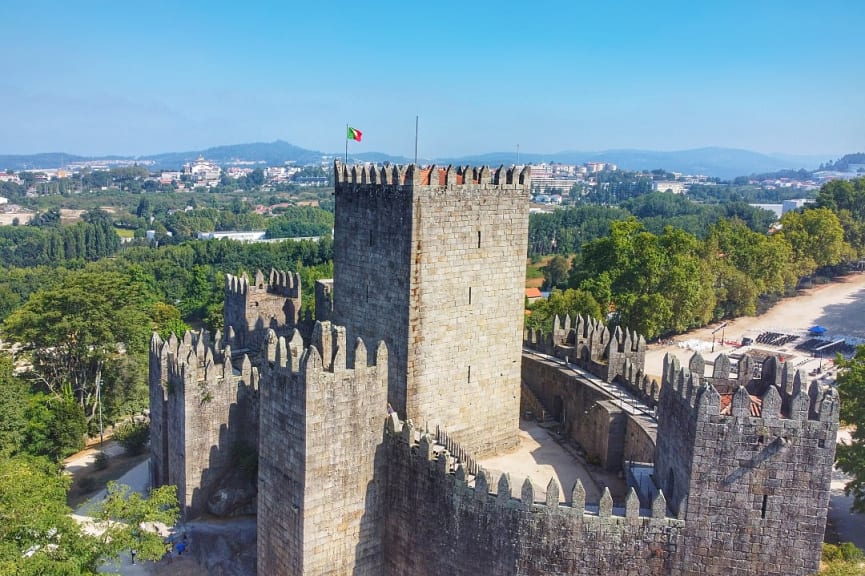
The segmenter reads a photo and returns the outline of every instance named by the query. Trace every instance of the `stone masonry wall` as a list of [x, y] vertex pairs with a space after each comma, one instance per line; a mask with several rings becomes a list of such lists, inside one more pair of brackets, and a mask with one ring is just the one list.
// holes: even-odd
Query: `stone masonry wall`
[[[696, 432], [696, 424], [693, 418], [694, 384], [687, 386], [676, 356], [668, 355], [664, 360], [662, 384], [659, 397], [657, 446], [655, 458], [655, 484], [664, 491], [671, 511], [681, 517], [686, 507], [688, 488], [691, 482], [691, 469], [694, 456], [694, 436]], [[685, 389], [686, 394], [676, 393], [676, 389]], [[690, 398], [687, 391], [690, 390]]]
[[[681, 550], [683, 563], [701, 574], [743, 576], [752, 574], [805, 576], [818, 570], [827, 511], [838, 414], [838, 396], [834, 388], [821, 389], [815, 381], [807, 390], [799, 376], [795, 376], [793, 395], [789, 411], [782, 410], [782, 395], [773, 384], [761, 398], [761, 416], [754, 416], [752, 410], [753, 399], [745, 387], [738, 387], [732, 397], [729, 412], [721, 413], [721, 397], [714, 387], [668, 361], [666, 366], [672, 373], [662, 386], [658, 419], [680, 424], [681, 428], [662, 426], [658, 444], [658, 470], [663, 472], [662, 463], [673, 459], [666, 452], [690, 443], [691, 447], [678, 457], [691, 469], [679, 514], [686, 521]], [[680, 437], [679, 441], [669, 444], [659, 441], [666, 435]]]
[[332, 321], [346, 327], [348, 341], [361, 337], [365, 342], [385, 341], [389, 351], [389, 367], [388, 400], [400, 414], [405, 415], [409, 328], [410, 264], [412, 253], [412, 200], [411, 187], [402, 185], [402, 181], [354, 186], [337, 179], [335, 193], [334, 266]]
[[478, 183], [450, 184], [435, 180], [440, 170], [431, 168], [433, 183], [415, 188], [411, 284], [417, 295], [410, 310], [410, 348], [407, 416], [417, 422], [442, 427], [475, 455], [510, 448], [517, 440], [522, 329], [524, 314], [523, 283], [527, 247], [529, 178], [519, 179], [517, 173], [507, 176], [501, 168], [494, 181], [479, 173]]
[[[188, 331], [181, 342], [173, 336], [163, 344], [156, 334], [151, 341], [151, 365], [164, 363], [167, 369], [160, 382], [151, 381], [151, 396], [158, 398], [160, 388], [165, 391], [166, 402], [152, 433], [161, 441], [152, 446], [152, 457], [161, 466], [159, 484], [176, 484], [183, 517], [190, 518], [205, 512], [209, 501], [233, 472], [237, 449], [255, 450], [257, 443], [257, 398], [258, 376], [247, 357], [237, 358], [238, 370], [232, 366], [230, 346], [223, 353], [215, 352], [206, 333], [194, 334]], [[247, 488], [234, 484], [233, 489], [245, 491], [247, 499], [254, 493], [254, 481], [250, 477]], [[160, 406], [151, 402], [151, 409]]]
[[580, 379], [575, 371], [564, 368], [560, 363], [527, 353], [523, 355], [521, 366], [522, 379], [544, 406], [548, 414], [562, 423], [565, 433], [584, 448], [588, 455], [598, 458], [601, 465], [610, 470], [621, 469], [624, 459], [646, 461], [652, 461], [651, 457], [643, 459], [646, 455], [653, 455], [655, 448], [655, 430], [647, 430], [638, 423], [628, 423], [631, 418], [601, 390]]
[[397, 412], [432, 428], [439, 426], [477, 454], [512, 446], [516, 441], [520, 391], [519, 369], [523, 315], [523, 283], [528, 222], [529, 173], [500, 169], [494, 173], [487, 168], [353, 168], [351, 173], [337, 162], [334, 285], [334, 319], [346, 325], [349, 335], [386, 340], [393, 357], [389, 397]]
[[[579, 484], [569, 491], [568, 504], [559, 504], [560, 487], [554, 482], [549, 483], [546, 502], [535, 502], [533, 485], [528, 481], [522, 488], [511, 486], [507, 475], [488, 479], [482, 470], [477, 477], [467, 477], [462, 465], [453, 472], [454, 460], [426, 435], [417, 442], [413, 431], [406, 432], [393, 417], [388, 423], [387, 460], [387, 502], [385, 540], [386, 575], [401, 576], [408, 574], [415, 576], [450, 574], [457, 576], [497, 575], [539, 576], [552, 574], [646, 576], [684, 573], [677, 563], [677, 550], [685, 523], [665, 517], [665, 503], [662, 496], [655, 501], [651, 510], [640, 510], [636, 493], [630, 492], [623, 508], [614, 508], [608, 490], [597, 504], [585, 504], [585, 492]], [[512, 496], [519, 491], [519, 500]]]
[[169, 468], [168, 461], [167, 381], [168, 367], [168, 354], [162, 355], [163, 342], [158, 335], [154, 334], [150, 341], [148, 381], [151, 437], [150, 444], [151, 459], [150, 464], [151, 486], [161, 486], [167, 484]]
[[300, 278], [297, 273], [272, 270], [267, 278], [259, 270], [251, 280], [245, 273], [241, 276], [226, 275], [224, 315], [225, 327], [231, 326], [235, 331], [237, 347], [257, 352], [261, 347], [266, 329], [273, 329], [280, 335], [287, 335], [299, 324], [301, 303], [301, 289]]
[[369, 366], [365, 344], [358, 340], [353, 348], [354, 366], [346, 365], [345, 329], [318, 322], [313, 332], [312, 344], [298, 360], [297, 354], [301, 345], [299, 336], [290, 343], [272, 333], [268, 339], [266, 374], [262, 388], [261, 451], [259, 473], [259, 574], [290, 575], [300, 574], [374, 576], [382, 574], [383, 495], [376, 473], [383, 470], [381, 462], [382, 422], [387, 412], [387, 348], [381, 343]]

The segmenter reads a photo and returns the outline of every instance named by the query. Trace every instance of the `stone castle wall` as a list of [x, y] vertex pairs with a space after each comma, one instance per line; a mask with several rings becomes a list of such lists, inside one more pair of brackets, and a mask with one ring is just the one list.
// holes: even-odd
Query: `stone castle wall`
[[524, 353], [521, 364], [522, 380], [544, 407], [547, 417], [557, 421], [562, 425], [564, 434], [583, 447], [590, 459], [595, 460], [607, 470], [620, 470], [625, 460], [652, 461], [655, 449], [655, 430], [636, 420], [623, 410], [619, 403], [611, 400], [607, 392], [596, 387], [586, 378], [581, 378], [579, 372], [556, 361]]
[[239, 276], [227, 274], [225, 283], [224, 324], [233, 328], [236, 339], [234, 347], [257, 351], [261, 348], [263, 335], [267, 329], [272, 329], [281, 335], [288, 335], [300, 323], [301, 289], [300, 278], [297, 273], [271, 270], [268, 278], [259, 270], [251, 280], [246, 274]]
[[573, 324], [569, 315], [562, 320], [556, 315], [551, 332], [529, 329], [524, 332], [524, 346], [559, 358], [566, 359], [606, 382], [619, 382], [627, 385], [633, 394], [652, 406], [656, 404], [659, 387], [645, 376], [645, 362], [646, 342], [641, 334], [619, 327], [611, 330], [601, 321], [591, 317], [578, 316]]
[[387, 505], [385, 525], [385, 575], [438, 575], [475, 576], [481, 574], [536, 576], [555, 574], [592, 575], [660, 575], [684, 573], [677, 564], [677, 551], [686, 523], [666, 517], [663, 495], [656, 499], [651, 509], [640, 510], [637, 495], [632, 491], [620, 508], [615, 507], [607, 489], [598, 503], [586, 503], [585, 491], [579, 483], [569, 490], [566, 505], [559, 502], [560, 487], [551, 480], [545, 502], [535, 502], [533, 486], [529, 480], [521, 487], [511, 486], [508, 476], [488, 478], [483, 470], [473, 477], [429, 436], [416, 434], [393, 417], [388, 420], [387, 461]]
[[[208, 334], [187, 332], [181, 341], [173, 335], [165, 343], [155, 333], [151, 339], [150, 366], [159, 366], [159, 372], [151, 372], [151, 430], [152, 470], [154, 485], [172, 484], [178, 487], [178, 497], [184, 517], [194, 517], [214, 506], [227, 514], [243, 512], [232, 508], [236, 503], [254, 498], [254, 483], [250, 477], [246, 482], [236, 477], [235, 466], [240, 451], [255, 451], [258, 445], [257, 428], [257, 403], [258, 375], [246, 355], [233, 359], [239, 366], [233, 367], [230, 345], [218, 352], [221, 336], [217, 335], [217, 345], [211, 344]], [[210, 502], [214, 497], [232, 500], [228, 503]], [[239, 499], [238, 492], [245, 492]]]
[[346, 327], [350, 336], [385, 340], [392, 355], [389, 400], [400, 414], [432, 428], [439, 425], [478, 454], [514, 445], [518, 426], [523, 299], [522, 295], [528, 222], [529, 172], [501, 169], [493, 172], [486, 168], [354, 168], [350, 170], [336, 163], [334, 318]]
[[655, 472], [657, 484], [668, 493], [670, 484], [676, 486], [669, 501], [688, 525], [683, 537], [682, 558], [686, 565], [703, 574], [750, 575], [810, 574], [818, 570], [827, 511], [838, 418], [838, 396], [834, 388], [823, 389], [815, 382], [806, 388], [798, 372], [793, 378], [788, 409], [784, 409], [780, 388], [771, 384], [761, 398], [752, 397], [742, 385], [724, 400], [714, 387], [667, 357], [658, 414], [660, 424]]
[[[666, 359], [662, 387], [644, 377], [645, 340], [626, 330], [610, 330], [592, 319], [556, 320], [552, 334], [526, 333], [525, 345], [570, 361], [607, 382], [619, 381], [658, 407], [657, 437], [599, 391], [600, 384], [556, 362], [520, 353], [529, 173], [485, 168], [348, 168], [336, 164], [335, 279], [315, 288], [327, 321], [316, 323], [305, 343], [297, 329], [301, 285], [296, 275], [272, 272], [269, 279], [228, 276], [226, 284], [226, 335], [193, 334], [150, 343], [153, 484], [176, 483], [187, 518], [228, 500], [245, 488], [236, 477], [238, 446], [258, 444], [258, 573], [279, 575], [570, 574], [727, 574], [806, 575], [816, 570], [825, 520], [838, 414], [837, 393], [804, 384], [788, 365], [767, 360], [758, 379], [748, 357], [740, 361], [737, 375], [724, 355], [707, 377], [703, 360], [696, 356], [684, 371], [675, 359]], [[508, 477], [488, 478], [472, 455], [507, 450], [516, 440], [521, 383], [532, 392], [526, 404], [561, 421], [567, 434], [597, 453], [606, 465], [654, 458], [655, 499], [643, 511], [633, 490], [617, 508], [607, 490], [598, 504], [587, 504], [580, 484], [559, 504], [560, 487], [551, 481], [544, 503], [534, 502], [534, 486], [527, 481], [516, 499]], [[420, 429], [435, 430], [439, 443], [398, 418], [407, 414]]]
[[329, 574], [380, 575], [382, 571], [382, 535], [384, 495], [377, 479], [384, 469], [381, 460], [382, 422], [387, 412], [387, 349], [382, 343], [370, 358], [361, 339], [353, 347], [354, 365], [347, 364], [345, 329], [319, 322], [312, 333], [312, 345], [304, 351], [298, 333], [290, 342], [270, 331], [267, 340], [267, 359], [262, 369], [258, 523], [258, 570], [260, 574]]

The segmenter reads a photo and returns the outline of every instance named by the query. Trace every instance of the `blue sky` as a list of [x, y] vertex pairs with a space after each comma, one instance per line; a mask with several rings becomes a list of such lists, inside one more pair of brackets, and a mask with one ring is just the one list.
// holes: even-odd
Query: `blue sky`
[[708, 146], [725, 146], [768, 152], [835, 155], [865, 150], [865, 45], [862, 41], [865, 1], [676, 1], [398, 2], [177, 2], [4, 0], [0, 8], [0, 153], [142, 154], [198, 149], [216, 145], [280, 139], [308, 148], [333, 152], [342, 150], [346, 122], [364, 131], [364, 142], [353, 148], [412, 156], [415, 114], [420, 116], [420, 156], [429, 158], [516, 149], [531, 152], [625, 148], [672, 150]]

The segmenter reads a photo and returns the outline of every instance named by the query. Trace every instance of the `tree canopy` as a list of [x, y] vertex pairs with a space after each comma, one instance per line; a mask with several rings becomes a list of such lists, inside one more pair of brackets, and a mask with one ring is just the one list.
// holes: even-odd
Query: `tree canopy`
[[115, 561], [121, 551], [135, 549], [140, 559], [157, 560], [167, 551], [159, 535], [145, 529], [145, 523], [156, 521], [171, 525], [177, 520], [178, 511], [175, 487], [167, 486], [151, 491], [147, 498], [131, 491], [127, 487], [110, 483], [106, 498], [98, 508], [95, 517], [98, 522], [94, 530], [85, 530], [71, 515], [71, 511], [66, 504], [67, 477], [62, 474], [58, 466], [42, 458], [27, 456], [17, 456], [12, 458], [0, 457], [0, 573], [27, 576], [95, 576], [103, 565]]
[[836, 364], [840, 368], [837, 380], [840, 399], [840, 417], [842, 422], [853, 426], [851, 434], [852, 444], [839, 444], [837, 448], [837, 459], [838, 467], [852, 478], [845, 487], [845, 491], [854, 497], [853, 509], [858, 512], [865, 512], [865, 346], [859, 346], [851, 359], [846, 359], [840, 356], [836, 359]]

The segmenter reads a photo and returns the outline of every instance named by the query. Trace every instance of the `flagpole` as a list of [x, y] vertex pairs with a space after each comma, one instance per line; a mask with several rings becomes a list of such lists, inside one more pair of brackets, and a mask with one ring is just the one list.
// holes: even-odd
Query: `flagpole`
[[420, 116], [416, 115], [416, 122], [415, 139], [414, 162], [416, 166], [418, 162], [418, 133], [419, 117]]
[[348, 130], [349, 126], [350, 125], [346, 124], [345, 141], [345, 156], [344, 161], [345, 165], [347, 165], [347, 161], [348, 143]]

